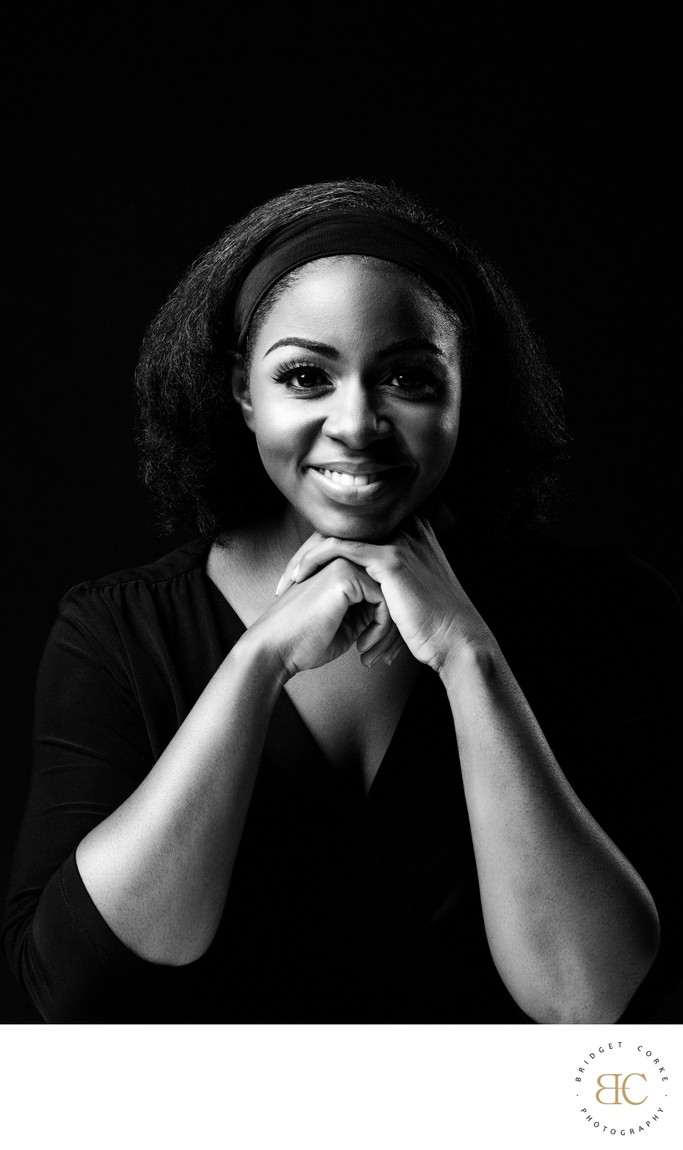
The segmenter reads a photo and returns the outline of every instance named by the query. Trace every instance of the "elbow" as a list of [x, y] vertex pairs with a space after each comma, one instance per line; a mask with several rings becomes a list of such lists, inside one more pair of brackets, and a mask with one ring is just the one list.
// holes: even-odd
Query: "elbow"
[[72, 932], [62, 919], [56, 923], [62, 930], [47, 931], [39, 911], [21, 923], [8, 941], [7, 952], [13, 972], [25, 995], [46, 1023], [61, 1024], [87, 1023], [164, 1022], [177, 1015], [183, 1019], [183, 995], [193, 972], [155, 966], [129, 955], [119, 945], [105, 954], [89, 935]]
[[525, 1011], [533, 1022], [542, 1025], [590, 1025], [605, 1024], [610, 1025], [616, 1023], [624, 1012], [632, 995], [628, 995], [621, 1005], [617, 1005], [608, 995], [602, 996], [590, 992], [582, 996], [577, 995], [554, 998], [543, 1002], [535, 1003]]
[[628, 956], [613, 954], [611, 961], [604, 959], [596, 964], [578, 961], [554, 964], [554, 978], [536, 980], [533, 993], [513, 994], [521, 1008], [536, 1023], [546, 1025], [572, 1025], [613, 1024], [619, 1021], [650, 969], [658, 953], [659, 935], [658, 929], [648, 946]]
[[63, 981], [56, 976], [53, 970], [47, 969], [36, 949], [31, 929], [33, 923], [29, 922], [28, 927], [15, 939], [12, 947], [7, 947], [7, 955], [11, 969], [23, 994], [46, 1023], [68, 1023], [76, 1021], [88, 1021], [83, 1015], [82, 1010], [75, 1010], [69, 994], [65, 995]]

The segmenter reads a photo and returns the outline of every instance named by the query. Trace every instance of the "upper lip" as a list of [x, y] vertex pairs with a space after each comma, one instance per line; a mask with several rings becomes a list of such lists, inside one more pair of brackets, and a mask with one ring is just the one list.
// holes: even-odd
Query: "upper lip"
[[310, 462], [307, 466], [321, 470], [330, 470], [355, 475], [375, 474], [405, 465], [399, 463], [391, 464], [385, 464], [373, 461], [352, 461], [334, 460], [336, 461]]

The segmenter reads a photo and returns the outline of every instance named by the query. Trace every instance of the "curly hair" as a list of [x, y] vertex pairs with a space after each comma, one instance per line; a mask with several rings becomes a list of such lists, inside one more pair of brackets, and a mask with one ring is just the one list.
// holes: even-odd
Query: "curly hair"
[[[264, 471], [252, 434], [246, 427], [229, 385], [232, 345], [231, 305], [237, 284], [257, 245], [282, 224], [329, 209], [375, 209], [409, 220], [435, 236], [454, 253], [467, 280], [477, 321], [476, 335], [464, 331], [464, 385], [458, 446], [438, 491], [472, 528], [497, 533], [546, 525], [556, 500], [560, 472], [567, 455], [568, 436], [563, 422], [561, 389], [530, 329], [524, 313], [500, 272], [469, 237], [429, 210], [402, 189], [358, 179], [304, 185], [290, 190], [254, 209], [232, 226], [193, 263], [147, 331], [135, 377], [142, 480], [153, 496], [162, 533], [189, 526], [206, 536], [217, 536], [235, 526], [272, 513], [283, 499]], [[265, 315], [284, 286], [281, 280], [257, 309], [247, 345]]]

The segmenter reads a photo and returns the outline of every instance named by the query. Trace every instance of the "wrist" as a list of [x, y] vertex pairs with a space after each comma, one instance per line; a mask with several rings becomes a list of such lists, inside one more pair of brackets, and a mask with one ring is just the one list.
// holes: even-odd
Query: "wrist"
[[439, 675], [448, 693], [461, 691], [464, 686], [473, 682], [490, 683], [499, 675], [502, 659], [502, 653], [493, 637], [483, 637], [463, 642], [447, 654], [439, 670]]
[[231, 650], [226, 661], [232, 665], [232, 669], [252, 680], [266, 698], [271, 694], [274, 700], [279, 694], [282, 688], [291, 676], [284, 662], [265, 640], [256, 627], [252, 627], [245, 632]]

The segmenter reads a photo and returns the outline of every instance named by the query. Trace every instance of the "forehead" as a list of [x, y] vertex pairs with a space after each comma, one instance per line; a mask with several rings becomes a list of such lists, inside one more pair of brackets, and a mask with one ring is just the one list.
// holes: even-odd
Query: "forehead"
[[368, 339], [418, 335], [431, 340], [457, 341], [458, 333], [448, 309], [407, 270], [398, 265], [372, 257], [346, 256], [323, 257], [296, 270], [282, 287], [265, 317], [257, 342], [286, 335], [316, 336], [336, 345], [350, 339]]

